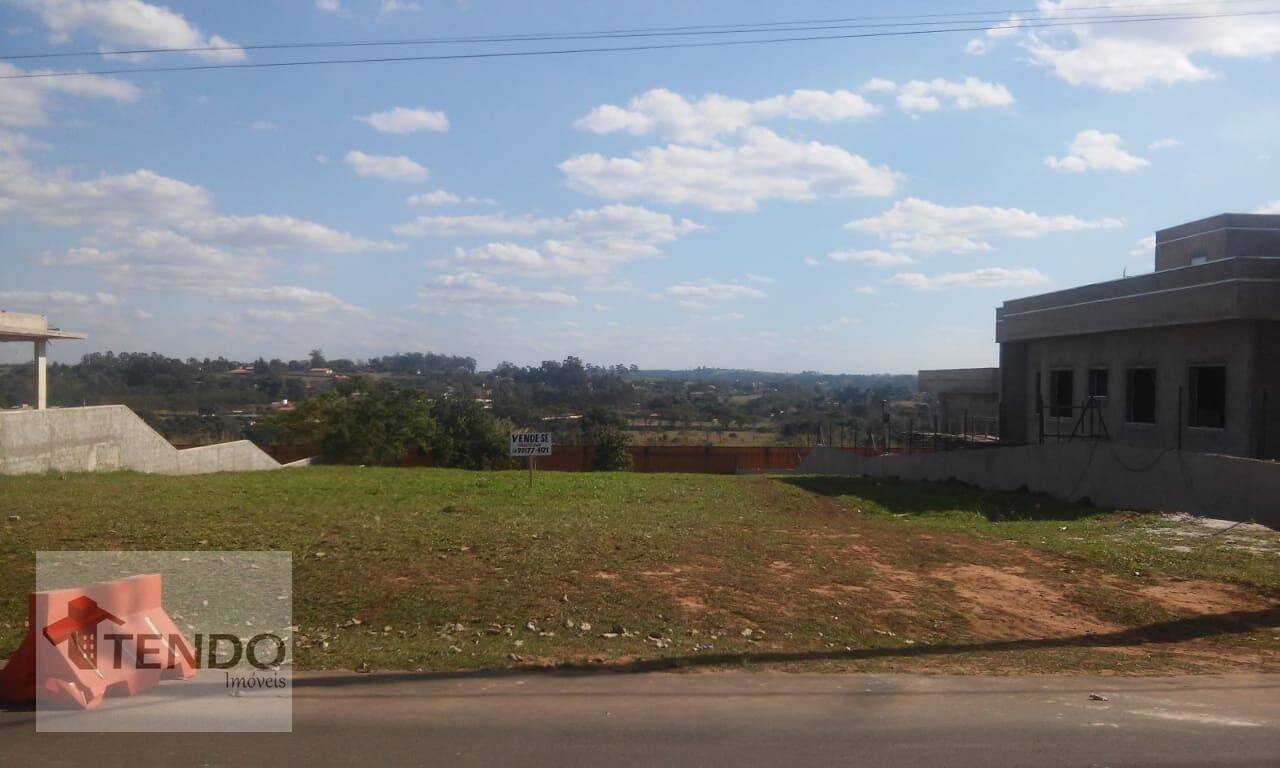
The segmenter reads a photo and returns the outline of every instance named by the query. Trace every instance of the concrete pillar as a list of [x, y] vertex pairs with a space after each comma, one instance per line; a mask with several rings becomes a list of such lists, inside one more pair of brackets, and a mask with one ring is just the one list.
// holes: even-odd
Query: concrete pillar
[[36, 398], [38, 410], [45, 410], [47, 406], [47, 340], [41, 339], [34, 342], [34, 350], [36, 369]]

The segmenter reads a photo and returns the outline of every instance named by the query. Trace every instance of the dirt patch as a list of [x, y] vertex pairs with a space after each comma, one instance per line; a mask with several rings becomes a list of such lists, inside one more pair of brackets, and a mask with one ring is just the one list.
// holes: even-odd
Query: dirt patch
[[615, 581], [619, 578], [618, 574], [605, 571], [598, 571], [593, 574], [594, 578], [610, 581]]
[[1156, 601], [1171, 609], [1196, 615], [1216, 614], [1243, 611], [1259, 610], [1271, 607], [1266, 601], [1237, 586], [1200, 580], [1187, 580], [1146, 587], [1137, 590], [1138, 594]]
[[707, 611], [707, 606], [700, 597], [689, 595], [677, 595], [675, 598], [677, 603], [683, 611], [690, 613], [702, 613]]
[[980, 636], [994, 638], [1046, 638], [1109, 632], [1118, 629], [1116, 625], [1099, 619], [1068, 598], [1060, 587], [1026, 574], [1021, 568], [999, 569], [985, 565], [971, 564], [939, 569], [930, 573], [931, 577], [947, 582], [963, 605], [972, 629]]

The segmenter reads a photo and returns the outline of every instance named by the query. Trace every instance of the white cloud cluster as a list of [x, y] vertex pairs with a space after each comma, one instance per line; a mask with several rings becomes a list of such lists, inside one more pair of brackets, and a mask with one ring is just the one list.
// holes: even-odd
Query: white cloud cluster
[[716, 303], [740, 299], [766, 299], [766, 294], [761, 290], [752, 286], [739, 283], [727, 283], [705, 278], [700, 280], [669, 286], [664, 292], [667, 296], [674, 297], [682, 307], [694, 309], [706, 309]]
[[951, 81], [941, 78], [929, 80], [913, 80], [900, 84], [884, 78], [874, 78], [863, 85], [863, 90], [871, 92], [895, 93], [898, 106], [907, 113], [930, 112], [942, 109], [945, 102], [955, 108], [963, 110], [1008, 106], [1015, 100], [1007, 87], [1001, 84], [984, 81], [974, 77], [967, 77], [962, 81]]
[[742, 142], [735, 147], [717, 143], [707, 146], [670, 145], [645, 148], [625, 157], [607, 157], [593, 153], [574, 156], [559, 165], [572, 189], [610, 199], [646, 199], [668, 204], [692, 204], [719, 211], [754, 211], [761, 201], [771, 199], [807, 201], [823, 197], [868, 197], [892, 195], [900, 176], [885, 166], [877, 166], [842, 148], [813, 141], [799, 142], [784, 138], [764, 128], [752, 127], [741, 130]]
[[52, 307], [59, 308], [96, 306], [119, 306], [125, 303], [124, 299], [114, 294], [103, 292], [83, 293], [59, 290], [48, 291], [6, 290], [0, 292], [0, 301], [9, 306], [33, 309]]
[[792, 93], [755, 101], [746, 101], [712, 93], [693, 102], [668, 89], [652, 89], [630, 100], [626, 107], [600, 105], [574, 123], [578, 128], [600, 134], [622, 131], [635, 135], [656, 134], [674, 141], [696, 144], [708, 144], [723, 135], [736, 133], [757, 122], [783, 117], [827, 123], [862, 118], [878, 114], [881, 109], [852, 91], [797, 90]]
[[[1034, 63], [1051, 69], [1059, 78], [1073, 85], [1087, 85], [1124, 93], [1151, 85], [1202, 81], [1216, 76], [1203, 60], [1213, 57], [1232, 59], [1262, 59], [1280, 51], [1280, 19], [1272, 15], [1241, 15], [1267, 9], [1242, 7], [1228, 0], [1206, 0], [1187, 12], [1204, 17], [1186, 24], [1124, 24], [1111, 26], [1085, 25], [1059, 30], [1028, 32], [1022, 43]], [[1093, 0], [1043, 1], [1038, 4], [1042, 13], [1050, 19], [1083, 14], [1094, 18], [1143, 12], [1132, 3], [1103, 8]], [[1161, 6], [1161, 0], [1145, 0], [1137, 5]]]
[[579, 209], [564, 217], [511, 216], [505, 213], [455, 216], [423, 216], [410, 223], [393, 228], [396, 234], [403, 237], [435, 236], [444, 237], [546, 237], [537, 248], [497, 241], [472, 249], [455, 248], [452, 261], [465, 264], [470, 268], [540, 276], [561, 275], [601, 275], [609, 272], [620, 263], [660, 255], [660, 246], [701, 229], [695, 222], [642, 208], [624, 205], [610, 205], [597, 209]]
[[344, 161], [359, 177], [374, 178], [398, 182], [419, 183], [426, 180], [429, 175], [428, 168], [403, 155], [392, 156], [368, 154], [358, 150], [351, 150], [344, 156]]
[[379, 17], [401, 12], [417, 12], [421, 10], [420, 4], [411, 0], [382, 0], [379, 7]]
[[317, 316], [336, 313], [361, 317], [371, 317], [371, 313], [336, 296], [330, 292], [289, 285], [275, 285], [262, 287], [240, 286], [228, 286], [210, 293], [214, 297], [230, 301], [259, 305], [246, 310], [246, 314], [258, 320], [278, 322], [295, 322]]
[[1030, 239], [1053, 233], [1118, 227], [1123, 223], [1115, 218], [1083, 219], [1069, 215], [1043, 215], [1018, 209], [970, 205], [950, 207], [915, 198], [905, 198], [883, 214], [850, 222], [846, 228], [876, 235], [896, 249], [920, 252], [966, 252], [991, 250], [990, 240], [998, 238]]
[[930, 291], [957, 287], [976, 288], [993, 288], [1022, 287], [1042, 285], [1049, 283], [1049, 278], [1038, 270], [1031, 268], [988, 267], [966, 272], [949, 273], [931, 276], [916, 272], [895, 274], [887, 281], [893, 284], [905, 286], [915, 290]]
[[560, 291], [533, 291], [509, 285], [499, 284], [489, 277], [475, 272], [439, 275], [429, 284], [419, 289], [419, 297], [429, 303], [421, 308], [428, 312], [437, 310], [438, 305], [467, 307], [473, 311], [496, 305], [514, 305], [543, 304], [572, 306], [578, 303], [577, 297]]
[[356, 119], [369, 125], [380, 132], [403, 135], [424, 131], [445, 132], [449, 130], [450, 125], [447, 115], [441, 111], [433, 111], [422, 108], [411, 108], [397, 106], [390, 110], [356, 117]]
[[[137, 0], [9, 0], [36, 12], [49, 30], [51, 40], [56, 43], [67, 42], [77, 33], [93, 36], [116, 48], [194, 48], [209, 47], [224, 48], [235, 45], [219, 35], [207, 35], [180, 14], [166, 7]], [[229, 50], [199, 51], [193, 54], [206, 59], [222, 61], [237, 61], [246, 58], [243, 50], [233, 48]]]
[[491, 198], [470, 196], [463, 197], [442, 189], [438, 189], [428, 192], [413, 195], [406, 199], [407, 205], [425, 207], [440, 207], [463, 204], [470, 205], [495, 205], [496, 201]]
[[79, 231], [83, 244], [61, 254], [45, 253], [36, 260], [46, 267], [91, 268], [111, 284], [151, 290], [215, 291], [221, 287], [266, 279], [274, 254], [288, 252], [356, 253], [398, 250], [395, 243], [363, 238], [304, 219], [266, 214], [234, 215], [219, 213], [207, 189], [145, 170], [84, 180], [35, 168], [19, 153], [0, 154], [0, 215], [15, 216], [29, 223]]
[[331, 13], [339, 13], [342, 9], [339, 0], [315, 0], [315, 4], [316, 8], [324, 12]]
[[1280, 200], [1276, 200], [1261, 206], [1255, 210], [1255, 213], [1262, 214], [1280, 214]]
[[915, 259], [905, 254], [893, 253], [881, 250], [872, 249], [870, 250], [846, 250], [830, 252], [826, 257], [829, 261], [857, 263], [883, 267], [904, 265], [914, 263]]
[[[50, 123], [50, 113], [56, 105], [58, 96], [95, 98], [127, 103], [136, 101], [142, 92], [133, 84], [123, 80], [99, 75], [78, 75], [73, 77], [60, 77], [0, 80], [0, 125], [19, 127], [44, 125]], [[24, 70], [0, 60], [0, 76], [10, 76], [42, 73], [50, 70]]]
[[1078, 132], [1069, 148], [1069, 154], [1061, 158], [1050, 156], [1045, 159], [1046, 165], [1056, 170], [1068, 172], [1101, 171], [1131, 172], [1145, 167], [1150, 164], [1146, 159], [1130, 154], [1121, 148], [1122, 141], [1119, 135], [1112, 133], [1105, 133], [1095, 129], [1089, 129]]

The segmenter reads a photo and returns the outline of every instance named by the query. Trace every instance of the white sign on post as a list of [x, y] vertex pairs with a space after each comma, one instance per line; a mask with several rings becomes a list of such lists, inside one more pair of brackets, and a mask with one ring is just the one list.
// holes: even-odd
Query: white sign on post
[[552, 450], [551, 433], [512, 433], [510, 436], [509, 457], [524, 457], [551, 456]]

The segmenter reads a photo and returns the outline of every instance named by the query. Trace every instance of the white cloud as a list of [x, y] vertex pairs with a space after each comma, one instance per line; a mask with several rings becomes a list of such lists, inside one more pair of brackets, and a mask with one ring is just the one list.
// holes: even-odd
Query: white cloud
[[479, 273], [468, 272], [438, 276], [431, 284], [419, 288], [419, 296], [429, 304], [424, 308], [430, 312], [433, 304], [460, 305], [479, 308], [495, 305], [549, 304], [570, 306], [578, 303], [577, 297], [560, 291], [532, 291], [509, 285], [502, 285]]
[[845, 228], [873, 234], [890, 243], [894, 248], [919, 252], [965, 252], [991, 250], [990, 240], [998, 238], [1030, 239], [1052, 233], [1118, 227], [1123, 223], [1114, 218], [1084, 219], [1068, 215], [1043, 215], [1014, 208], [971, 206], [948, 207], [915, 198], [907, 198], [898, 202], [888, 211], [880, 215], [850, 222]]
[[315, 5], [317, 9], [329, 13], [337, 13], [342, 10], [339, 0], [315, 0]]
[[1061, 158], [1049, 156], [1045, 160], [1046, 165], [1056, 170], [1068, 172], [1107, 171], [1131, 172], [1149, 166], [1149, 161], [1126, 152], [1120, 146], [1122, 142], [1120, 136], [1114, 133], [1105, 133], [1095, 129], [1085, 129], [1076, 135], [1069, 148], [1069, 154]]
[[84, 293], [58, 290], [46, 291], [6, 290], [0, 292], [0, 302], [10, 305], [30, 309], [49, 307], [59, 308], [97, 306], [118, 306], [124, 304], [124, 299], [114, 294], [102, 292]]
[[[57, 105], [58, 96], [63, 96], [105, 99], [125, 103], [135, 102], [142, 92], [130, 82], [94, 74], [63, 77], [0, 80], [0, 125], [17, 127], [47, 125], [50, 113]], [[49, 70], [24, 70], [0, 60], [0, 77], [49, 72]]]
[[401, 12], [417, 12], [421, 10], [421, 6], [418, 3], [411, 0], [382, 0], [379, 10], [379, 17]]
[[1163, 138], [1152, 142], [1148, 146], [1148, 150], [1159, 150], [1164, 149], [1177, 148], [1181, 146], [1181, 142], [1174, 138]]
[[308, 220], [276, 215], [228, 215], [219, 213], [210, 194], [200, 187], [145, 170], [79, 181], [64, 173], [48, 173], [35, 168], [19, 155], [0, 155], [0, 214], [18, 216], [25, 222], [79, 231], [82, 245], [60, 254], [44, 254], [36, 260], [46, 267], [92, 269], [107, 282], [138, 289], [206, 291], [221, 286], [263, 280], [272, 266], [271, 253], [285, 251], [344, 253], [392, 251], [402, 247], [394, 243], [361, 238]]
[[80, 248], [73, 248], [62, 254], [45, 253], [38, 260], [42, 266], [63, 268], [84, 267], [97, 267], [117, 263], [119, 258], [116, 253], [95, 248], [82, 247]]
[[863, 86], [864, 90], [897, 94], [896, 100], [900, 108], [907, 113], [928, 112], [942, 109], [945, 101], [955, 108], [963, 110], [1008, 106], [1014, 102], [1013, 96], [1006, 86], [981, 80], [974, 77], [967, 77], [962, 81], [953, 81], [937, 78], [928, 81], [914, 80], [899, 85], [885, 78], [874, 78]]
[[967, 41], [964, 51], [966, 54], [978, 56], [984, 55], [987, 51], [987, 43], [981, 38], [972, 38]]
[[1256, 209], [1254, 213], [1261, 214], [1280, 214], [1280, 200], [1277, 200], [1263, 205]]
[[988, 267], [966, 272], [952, 273], [930, 276], [920, 273], [900, 273], [889, 278], [887, 282], [908, 287], [917, 290], [929, 291], [957, 287], [979, 288], [1018, 287], [1041, 285], [1048, 283], [1050, 279], [1038, 270], [1031, 268]]
[[645, 237], [664, 242], [703, 228], [689, 219], [677, 219], [667, 214], [629, 205], [610, 205], [597, 209], [576, 209], [567, 217], [536, 217], [531, 215], [511, 216], [505, 213], [452, 216], [421, 216], [411, 223], [393, 228], [396, 234], [402, 236], [451, 235], [508, 236], [556, 235], [581, 237], [620, 234]]
[[880, 109], [855, 92], [843, 91], [798, 90], [792, 93], [752, 102], [711, 94], [692, 102], [681, 95], [665, 89], [654, 89], [632, 99], [625, 108], [612, 105], [600, 105], [574, 123], [576, 127], [600, 134], [622, 131], [635, 135], [655, 133], [678, 142], [708, 144], [721, 135], [735, 133], [759, 121], [783, 117], [821, 122], [831, 122], [863, 118], [879, 113]]
[[473, 205], [495, 205], [496, 201], [491, 198], [487, 198], [471, 196], [462, 197], [442, 189], [438, 189], [428, 192], [410, 196], [406, 201], [408, 205], [426, 207], [439, 207], [462, 204]]
[[425, 181], [429, 174], [427, 168], [403, 155], [396, 156], [374, 155], [351, 149], [343, 159], [355, 172], [358, 176], [401, 182], [411, 182], [415, 183]]
[[742, 130], [742, 143], [736, 147], [717, 144], [705, 147], [674, 145], [646, 148], [623, 158], [589, 154], [574, 156], [559, 165], [573, 189], [602, 197], [615, 199], [644, 198], [670, 204], [693, 204], [720, 211], [755, 210], [761, 200], [780, 198], [795, 201], [807, 201], [823, 197], [885, 196], [893, 193], [900, 176], [885, 166], [874, 166], [865, 159], [839, 147], [813, 142], [802, 143], [783, 138], [766, 129], [754, 127]]
[[273, 122], [268, 120], [256, 120], [249, 123], [250, 129], [256, 131], [273, 131], [278, 130], [279, 126]]
[[873, 286], [864, 285], [860, 286], [855, 286], [852, 292], [862, 295], [874, 295], [878, 293], [878, 289]]
[[367, 239], [336, 230], [315, 222], [287, 216], [258, 214], [250, 216], [217, 216], [194, 222], [185, 227], [186, 231], [204, 241], [219, 245], [259, 251], [276, 250], [299, 251], [314, 251], [334, 253], [386, 252], [400, 249], [395, 243]]
[[304, 314], [320, 314], [336, 312], [353, 315], [370, 316], [367, 311], [344, 300], [329, 292], [288, 285], [276, 285], [263, 287], [229, 286], [213, 292], [213, 296], [233, 301], [266, 304], [271, 305], [270, 314], [264, 314], [259, 310], [255, 316], [261, 319], [282, 319], [293, 320]]
[[443, 132], [448, 131], [450, 124], [446, 114], [441, 111], [432, 111], [422, 108], [397, 107], [390, 110], [357, 117], [356, 119], [369, 125], [380, 132], [404, 135], [422, 131]]
[[[10, 0], [39, 14], [50, 32], [51, 40], [56, 43], [68, 42], [75, 33], [84, 33], [119, 47], [171, 48], [227, 47], [234, 44], [217, 35], [206, 35], [182, 16], [166, 7], [135, 0]], [[194, 55], [213, 60], [234, 61], [246, 58], [243, 49], [195, 52]]]
[[914, 259], [907, 255], [888, 252], [880, 250], [846, 250], [827, 253], [826, 258], [830, 261], [860, 263], [875, 266], [896, 266], [914, 263]]
[[681, 306], [693, 309], [706, 309], [714, 303], [740, 299], [766, 299], [766, 294], [758, 288], [738, 283], [727, 283], [705, 278], [697, 281], [668, 286], [663, 293], [677, 299]]
[[743, 276], [749, 282], [763, 284], [773, 284], [776, 280], [772, 277], [759, 275], [748, 273]]
[[[1197, 15], [1226, 14], [1215, 18], [1202, 18], [1186, 24], [1138, 24], [1074, 26], [1061, 31], [1028, 33], [1023, 43], [1034, 63], [1050, 68], [1060, 78], [1073, 85], [1089, 85], [1123, 93], [1156, 84], [1169, 84], [1202, 81], [1216, 76], [1203, 60], [1213, 57], [1229, 59], [1262, 59], [1280, 51], [1280, 19], [1267, 15], [1239, 16], [1243, 8], [1226, 1], [1208, 1], [1190, 9]], [[1040, 10], [1050, 18], [1083, 11], [1094, 17], [1110, 14], [1133, 14], [1132, 7], [1124, 4], [1102, 9], [1092, 0], [1063, 0], [1040, 3]]]
[[470, 268], [538, 275], [600, 275], [611, 271], [615, 266], [635, 259], [660, 255], [659, 246], [704, 228], [694, 222], [634, 206], [612, 205], [596, 209], [579, 209], [564, 217], [511, 216], [506, 213], [456, 216], [423, 216], [410, 223], [393, 228], [399, 236], [551, 237], [535, 248], [505, 242], [491, 243], [469, 250], [459, 248], [454, 251], [453, 261], [466, 264]]

